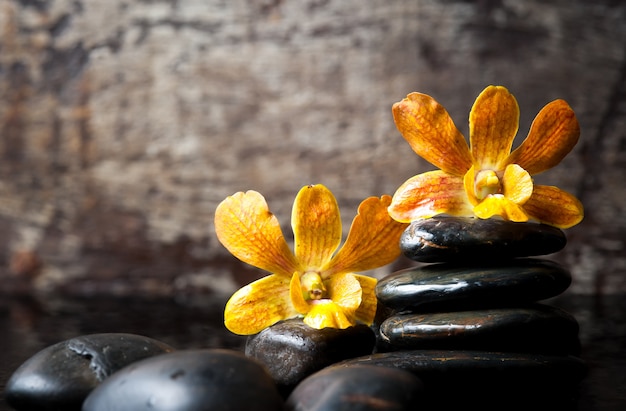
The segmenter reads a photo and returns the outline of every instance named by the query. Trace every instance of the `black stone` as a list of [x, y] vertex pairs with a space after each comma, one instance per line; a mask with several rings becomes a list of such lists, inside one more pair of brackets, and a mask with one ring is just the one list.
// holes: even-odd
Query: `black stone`
[[157, 356], [133, 364], [117, 372], [102, 383], [86, 398], [82, 411], [153, 411], [157, 410], [178, 411], [227, 410], [232, 411], [276, 411], [284, 409], [284, 402], [277, 390], [271, 377], [260, 363], [247, 357], [243, 353], [232, 350], [220, 349], [179, 351]]
[[356, 365], [349, 367], [324, 369], [308, 377], [297, 386], [287, 400], [287, 409], [295, 411], [322, 411], [331, 410], [354, 411], [375, 411], [379, 410], [410, 411], [420, 409], [423, 401], [423, 384], [420, 379], [409, 372], [397, 368], [381, 367], [366, 365]]
[[303, 323], [301, 319], [290, 319], [276, 324], [247, 339], [245, 350], [246, 355], [258, 360], [266, 366], [283, 395], [287, 396], [298, 383], [311, 374], [331, 364], [347, 359], [372, 353], [376, 342], [374, 331], [366, 325], [359, 325], [345, 329], [324, 328], [320, 330], [312, 328]]
[[341, 362], [328, 368], [364, 365], [395, 367], [411, 372], [423, 381], [425, 392], [423, 409], [470, 409], [474, 408], [483, 410], [576, 410], [576, 398], [578, 385], [587, 373], [587, 367], [580, 358], [572, 356], [476, 351], [432, 350], [413, 350], [373, 354]]
[[386, 344], [377, 351], [408, 349], [445, 349], [488, 350], [553, 354], [579, 354], [580, 346], [578, 335], [579, 328], [577, 320], [564, 310], [544, 304], [534, 304], [526, 307], [504, 308], [453, 312], [417, 314], [397, 314], [390, 317], [380, 325], [381, 340]]
[[90, 392], [111, 374], [132, 363], [152, 356], [173, 351], [175, 349], [164, 343], [147, 337], [131, 334], [108, 333], [81, 336], [57, 343], [42, 350], [22, 364], [12, 375], [6, 385], [5, 394], [6, 401], [17, 410], [80, 410], [84, 400]]
[[405, 256], [415, 261], [424, 262], [469, 262], [544, 255], [559, 251], [566, 246], [566, 238], [564, 232], [557, 228], [543, 224], [533, 223], [517, 223], [503, 220], [437, 216], [430, 219], [416, 220], [409, 225], [402, 235], [400, 241], [400, 246]]
[[571, 283], [571, 273], [557, 263], [549, 260], [530, 258], [522, 258], [505, 262], [471, 266], [467, 266], [449, 263], [432, 264], [402, 270], [391, 274], [379, 281], [376, 287], [376, 293], [380, 302], [386, 306], [398, 310], [410, 310], [416, 312], [439, 311], [448, 311], [477, 308], [493, 308], [543, 300], [560, 294], [568, 288]]

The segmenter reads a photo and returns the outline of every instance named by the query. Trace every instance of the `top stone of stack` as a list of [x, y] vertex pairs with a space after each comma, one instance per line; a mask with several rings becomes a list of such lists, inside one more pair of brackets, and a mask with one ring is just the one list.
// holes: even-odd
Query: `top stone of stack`
[[490, 260], [503, 260], [515, 258], [552, 254], [564, 248], [567, 242], [564, 232], [558, 228], [539, 223], [517, 222], [511, 222], [502, 220], [459, 217], [437, 216], [433, 218], [413, 221], [407, 228], [400, 239], [400, 246], [405, 256], [415, 261], [428, 263], [441, 262], [466, 262]]

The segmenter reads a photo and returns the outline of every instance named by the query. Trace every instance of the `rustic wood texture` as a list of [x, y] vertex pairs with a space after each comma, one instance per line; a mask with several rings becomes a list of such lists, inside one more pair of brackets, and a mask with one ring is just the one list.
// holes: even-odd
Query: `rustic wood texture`
[[291, 203], [301, 185], [323, 183], [337, 195], [347, 225], [361, 200], [369, 196], [391, 194], [407, 177], [433, 168], [416, 156], [394, 127], [390, 106], [413, 90], [431, 94], [448, 109], [460, 130], [466, 133], [468, 112], [476, 96], [488, 84], [504, 85], [517, 97], [521, 111], [520, 137], [525, 136], [535, 114], [549, 101], [562, 97], [574, 108], [582, 127], [581, 142], [560, 166], [535, 178], [540, 183], [557, 185], [577, 195], [587, 208], [584, 222], [568, 231], [567, 248], [553, 257], [572, 269], [574, 293], [625, 292], [626, 197], [624, 178], [626, 155], [626, 6], [620, 1], [551, 1], [307, 0], [168, 1], [0, 0], [0, 289], [129, 294], [167, 294], [212, 290], [229, 291], [261, 273], [236, 261], [218, 243], [213, 232], [213, 211], [220, 200], [237, 191], [252, 189], [262, 192], [288, 232]]

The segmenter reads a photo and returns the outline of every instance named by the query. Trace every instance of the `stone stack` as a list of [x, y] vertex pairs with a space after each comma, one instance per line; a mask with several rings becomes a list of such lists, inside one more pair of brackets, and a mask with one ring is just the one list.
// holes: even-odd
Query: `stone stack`
[[380, 281], [376, 289], [379, 305], [377, 353], [342, 363], [336, 366], [362, 364], [394, 366], [408, 370], [420, 377], [435, 406], [467, 405], [519, 407], [566, 409], [575, 404], [576, 386], [586, 373], [585, 363], [579, 357], [578, 322], [570, 314], [544, 301], [565, 291], [572, 281], [569, 271], [555, 262], [534, 256], [551, 254], [562, 249], [566, 243], [566, 237], [560, 229], [541, 224], [451, 217], [438, 217], [412, 222], [401, 238], [401, 248], [407, 257], [425, 264], [393, 273]]

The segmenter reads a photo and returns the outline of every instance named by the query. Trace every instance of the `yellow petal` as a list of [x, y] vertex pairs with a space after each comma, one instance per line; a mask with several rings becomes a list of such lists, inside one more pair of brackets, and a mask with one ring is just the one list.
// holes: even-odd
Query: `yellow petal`
[[240, 192], [228, 197], [219, 204], [215, 212], [215, 228], [218, 239], [235, 257], [247, 263], [262, 269], [281, 275], [290, 276], [297, 268], [297, 262], [285, 240], [277, 219], [270, 211], [264, 198], [261, 194], [255, 191], [249, 191], [245, 193]]
[[463, 180], [464, 188], [465, 193], [469, 202], [472, 206], [476, 206], [480, 202], [475, 192], [475, 179], [476, 177], [475, 172], [475, 168], [473, 165], [467, 172], [464, 176]]
[[363, 271], [376, 268], [392, 262], [400, 255], [399, 239], [408, 224], [398, 222], [391, 218], [387, 210], [391, 202], [391, 196], [385, 195], [380, 198], [372, 197], [366, 199], [359, 205], [358, 212], [353, 221], [346, 242], [331, 261], [328, 266], [323, 268], [324, 275], [329, 275], [338, 272], [344, 272]]
[[352, 273], [342, 273], [331, 276], [325, 281], [328, 292], [328, 298], [344, 309], [345, 312], [354, 313], [361, 304], [362, 289], [360, 283]]
[[555, 166], [571, 151], [578, 141], [580, 133], [580, 128], [574, 112], [564, 100], [556, 100], [545, 106], [538, 114], [533, 122], [529, 134], [522, 144], [510, 155], [506, 162], [519, 164], [532, 175], [539, 173]]
[[474, 212], [479, 218], [486, 219], [497, 215], [506, 220], [517, 222], [523, 222], [528, 220], [528, 217], [524, 211], [519, 205], [508, 199], [503, 195], [490, 195], [474, 207]]
[[445, 108], [428, 95], [417, 93], [411, 93], [403, 100], [394, 104], [392, 110], [395, 124], [402, 135], [417, 154], [437, 167], [449, 173], [462, 176], [472, 164], [472, 159], [466, 142], [463, 136], [454, 124]]
[[489, 86], [478, 96], [470, 112], [470, 148], [474, 161], [477, 170], [491, 169], [498, 172], [504, 168], [505, 162], [510, 153], [511, 147], [519, 126], [519, 109], [516, 99], [502, 86]]
[[377, 282], [376, 278], [357, 274], [353, 274], [361, 286], [362, 293], [361, 298], [361, 304], [355, 313], [355, 318], [360, 321], [368, 325], [372, 324], [376, 315], [377, 303], [377, 299], [375, 289]]
[[294, 232], [295, 254], [304, 271], [311, 269], [318, 269], [328, 263], [341, 241], [342, 235], [341, 219], [338, 205], [334, 196], [325, 186], [318, 184], [303, 187], [298, 194], [294, 203], [292, 213], [292, 227]]
[[300, 274], [296, 272], [293, 275], [290, 284], [290, 298], [293, 306], [295, 310], [301, 314], [306, 314], [310, 310], [310, 306], [304, 298], [302, 291], [300, 279]]
[[443, 213], [460, 216], [473, 216], [472, 208], [467, 199], [463, 184], [463, 178], [440, 170], [420, 174], [411, 178], [401, 185], [394, 195], [388, 211], [392, 218], [400, 222], [408, 223], [412, 221], [424, 218], [429, 218], [435, 215]]
[[569, 228], [579, 223], [584, 218], [584, 211], [582, 203], [574, 196], [556, 187], [548, 186], [535, 185], [532, 196], [524, 205], [524, 209], [531, 218], [540, 222], [561, 228]]
[[236, 291], [226, 304], [224, 313], [225, 325], [231, 332], [244, 335], [255, 334], [281, 320], [295, 317], [299, 314], [292, 305], [289, 293], [289, 287], [290, 279], [283, 276], [269, 275], [254, 282]]
[[344, 329], [356, 324], [354, 318], [350, 314], [346, 314], [343, 308], [332, 301], [328, 300], [321, 300], [321, 301], [313, 305], [308, 314], [304, 317], [303, 322], [311, 327], [318, 329], [329, 327], [340, 329]]
[[503, 193], [506, 198], [517, 204], [522, 205], [529, 199], [533, 191], [533, 182], [529, 173], [517, 164], [511, 164], [506, 167], [502, 180]]

